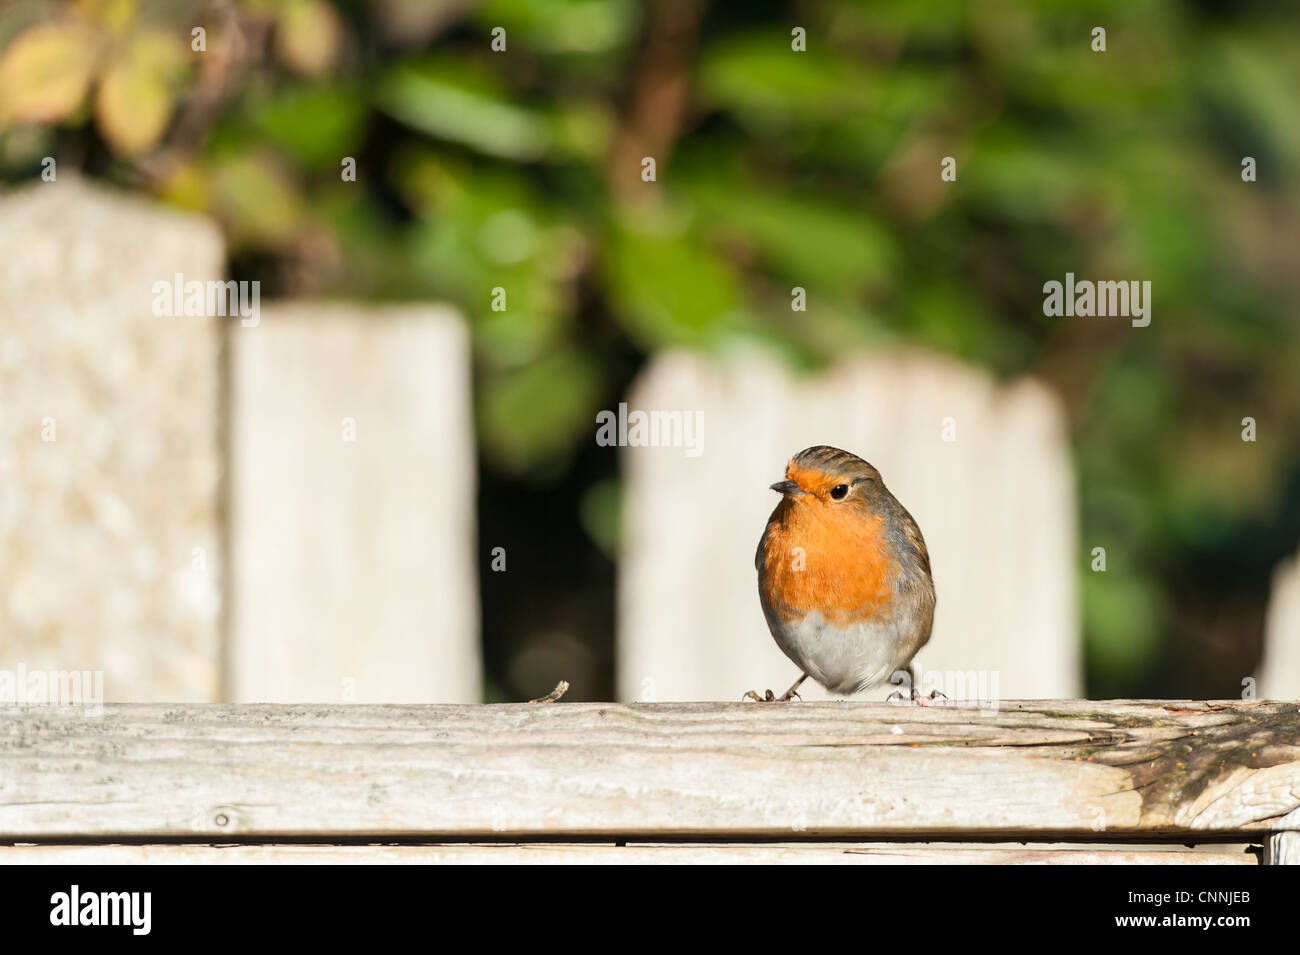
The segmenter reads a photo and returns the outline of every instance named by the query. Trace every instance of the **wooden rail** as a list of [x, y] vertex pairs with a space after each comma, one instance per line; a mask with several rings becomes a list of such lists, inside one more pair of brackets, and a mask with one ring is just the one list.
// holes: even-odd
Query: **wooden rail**
[[1300, 828], [1300, 703], [1014, 701], [992, 712], [957, 706], [914, 707], [877, 703], [424, 705], [107, 705], [99, 717], [60, 707], [0, 707], [0, 861], [71, 859], [154, 861], [224, 855], [220, 862], [309, 856], [403, 860], [679, 861], [728, 856], [738, 861], [1025, 861], [1098, 861], [1259, 862], [1242, 844], [1258, 844], [1269, 861], [1294, 860]]

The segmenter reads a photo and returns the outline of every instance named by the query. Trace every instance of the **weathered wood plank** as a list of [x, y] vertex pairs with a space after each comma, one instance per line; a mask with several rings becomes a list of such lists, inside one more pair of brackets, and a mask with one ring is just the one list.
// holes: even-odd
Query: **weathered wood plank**
[[1295, 699], [1300, 697], [1300, 554], [1283, 562], [1274, 572], [1265, 622], [1265, 633], [1263, 655], [1260, 665], [1257, 696], [1278, 699]]
[[126, 837], [357, 837], [564, 838], [611, 835], [649, 841], [696, 839], [866, 839], [886, 837], [1078, 839], [1221, 837], [1300, 828], [1300, 706], [1288, 703], [1008, 702], [993, 716], [969, 708], [853, 703], [737, 704], [571, 704], [474, 706], [110, 705], [98, 720], [51, 707], [0, 708], [0, 839], [15, 841]]
[[315, 845], [293, 844], [253, 845], [32, 845], [0, 847], [0, 864], [108, 865], [253, 864], [667, 864], [983, 865], [987, 864], [1170, 865], [1259, 865], [1258, 857], [1241, 844], [1198, 848], [996, 844], [979, 846], [947, 843], [686, 844], [538, 843], [422, 845]]
[[1269, 834], [1264, 846], [1263, 861], [1264, 865], [1300, 865], [1300, 832], [1294, 831], [1286, 831]]
[[0, 701], [44, 702], [31, 675], [78, 674], [81, 699], [219, 701], [223, 560], [220, 537], [220, 334], [215, 315], [161, 314], [187, 284], [212, 282], [223, 277], [224, 245], [215, 223], [91, 183], [60, 167], [57, 182], [38, 182], [0, 196], [0, 603]]
[[230, 550], [231, 586], [227, 697], [231, 702], [472, 703], [482, 699], [474, 536], [474, 459], [468, 334], [460, 317], [445, 307], [296, 302], [268, 305], [257, 327], [230, 326]]

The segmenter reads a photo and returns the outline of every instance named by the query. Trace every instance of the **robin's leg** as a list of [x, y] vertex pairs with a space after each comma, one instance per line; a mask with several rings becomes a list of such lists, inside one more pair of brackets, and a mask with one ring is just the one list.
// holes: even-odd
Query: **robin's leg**
[[766, 690], [762, 697], [754, 690], [747, 691], [742, 697], [742, 701], [750, 700], [760, 702], [788, 702], [795, 698], [802, 699], [797, 690], [808, 677], [805, 672], [781, 697], [776, 697], [771, 689]]
[[803, 682], [808, 678], [808, 674], [804, 673], [778, 700], [788, 702], [795, 698], [803, 699], [797, 691]]

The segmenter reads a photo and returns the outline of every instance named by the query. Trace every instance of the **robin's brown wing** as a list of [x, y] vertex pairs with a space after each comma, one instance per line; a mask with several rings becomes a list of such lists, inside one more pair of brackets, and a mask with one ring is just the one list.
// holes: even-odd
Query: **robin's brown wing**
[[903, 532], [906, 539], [913, 547], [919, 556], [920, 562], [927, 575], [931, 573], [930, 559], [928, 554], [928, 550], [918, 525], [909, 513], [904, 508], [902, 512], [903, 522]]

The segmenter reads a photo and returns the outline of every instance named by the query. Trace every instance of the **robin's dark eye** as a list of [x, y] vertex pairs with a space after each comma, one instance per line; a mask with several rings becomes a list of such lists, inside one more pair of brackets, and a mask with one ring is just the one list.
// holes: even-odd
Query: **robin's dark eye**
[[829, 495], [835, 500], [841, 500], [845, 498], [849, 491], [849, 486], [846, 484], [841, 484], [832, 488]]

